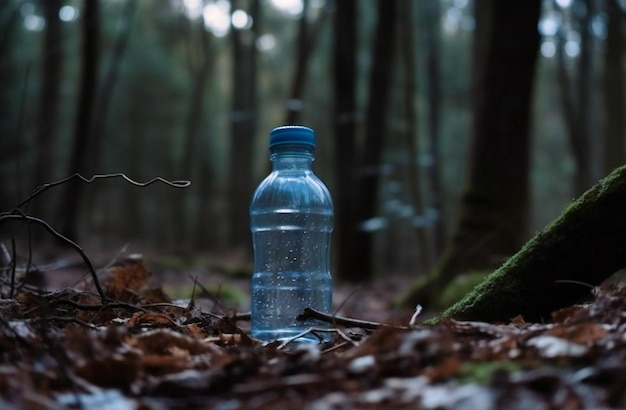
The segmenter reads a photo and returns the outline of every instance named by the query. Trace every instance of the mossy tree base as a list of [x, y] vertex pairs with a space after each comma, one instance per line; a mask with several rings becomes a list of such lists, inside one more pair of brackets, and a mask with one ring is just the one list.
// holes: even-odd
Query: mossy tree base
[[626, 266], [626, 166], [618, 168], [566, 208], [563, 214], [525, 244], [523, 248], [462, 299], [444, 312], [441, 316], [464, 320], [476, 320], [496, 322], [507, 322], [519, 314], [529, 321], [549, 321], [553, 311], [576, 303], [589, 294], [590, 288], [584, 284], [597, 286], [617, 271]]

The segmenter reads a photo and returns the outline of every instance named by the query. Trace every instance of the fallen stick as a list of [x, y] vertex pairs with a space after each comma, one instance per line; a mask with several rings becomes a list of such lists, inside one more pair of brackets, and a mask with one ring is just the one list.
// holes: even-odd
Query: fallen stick
[[308, 307], [304, 309], [303, 313], [297, 316], [296, 320], [301, 321], [309, 319], [316, 319], [328, 323], [348, 327], [355, 327], [370, 330], [374, 330], [383, 327], [388, 328], [407, 329], [409, 327], [392, 325], [384, 323], [348, 318], [327, 314]]

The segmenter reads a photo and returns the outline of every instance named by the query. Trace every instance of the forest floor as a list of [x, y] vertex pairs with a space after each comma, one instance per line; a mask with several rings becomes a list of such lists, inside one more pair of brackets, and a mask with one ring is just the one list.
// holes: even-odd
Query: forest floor
[[84, 268], [72, 262], [43, 266], [25, 276], [16, 275], [10, 264], [0, 271], [0, 353], [0, 409], [55, 409], [68, 408], [103, 409], [288, 409], [418, 408], [431, 409], [541, 409], [626, 408], [626, 289], [618, 286], [595, 288], [591, 301], [554, 312], [552, 323], [529, 323], [519, 316], [504, 324], [447, 320], [428, 327], [412, 321], [412, 311], [393, 311], [388, 305], [408, 284], [407, 278], [391, 277], [367, 287], [339, 286], [334, 294], [338, 315], [366, 321], [337, 322], [331, 326], [332, 341], [318, 344], [292, 342], [264, 344], [250, 337], [247, 310], [248, 277], [197, 269], [174, 269], [148, 255], [114, 261], [98, 277], [107, 301], [101, 300]]

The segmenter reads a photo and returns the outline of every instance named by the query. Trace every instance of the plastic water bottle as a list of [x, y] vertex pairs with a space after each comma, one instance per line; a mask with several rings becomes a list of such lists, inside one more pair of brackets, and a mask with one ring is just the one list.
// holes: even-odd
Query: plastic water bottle
[[[308, 307], [330, 314], [332, 298], [332, 280], [329, 268], [330, 238], [333, 225], [333, 205], [328, 189], [312, 171], [316, 141], [314, 131], [308, 127], [298, 126], [283, 126], [271, 130], [269, 147], [273, 170], [260, 184], [253, 195], [250, 207], [250, 220], [254, 249], [254, 271], [252, 279], [251, 314], [251, 329], [253, 337], [266, 341], [289, 339], [313, 327], [328, 327], [329, 325], [315, 320], [297, 321], [296, 317]], [[320, 342], [314, 334], [308, 334], [296, 340]], [[331, 338], [325, 333], [320, 335], [327, 341]]]

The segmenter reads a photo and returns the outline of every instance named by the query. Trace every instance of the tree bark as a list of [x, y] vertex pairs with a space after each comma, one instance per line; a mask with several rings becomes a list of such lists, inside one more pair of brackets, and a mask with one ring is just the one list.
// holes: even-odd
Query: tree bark
[[[19, 110], [14, 107], [24, 106], [23, 100], [16, 103], [15, 94], [15, 84], [19, 81], [14, 65], [15, 37], [19, 30], [19, 24], [21, 20], [20, 11], [20, 4], [9, 2], [0, 2], [0, 19], [2, 23], [0, 27], [0, 79], [0, 107], [4, 107], [0, 111], [0, 153], [0, 161], [3, 165], [0, 169], [0, 177], [5, 183], [0, 185], [0, 212], [11, 210], [21, 198], [20, 187], [20, 159], [19, 146], [20, 137], [18, 133], [18, 124]], [[13, 179], [12, 185], [6, 182]]]
[[356, 146], [355, 142], [357, 113], [356, 100], [356, 54], [357, 50], [356, 33], [357, 4], [355, 0], [341, 0], [335, 4], [335, 9], [333, 29], [333, 94], [334, 104], [333, 121], [335, 145], [336, 171], [336, 182], [337, 188], [334, 196], [335, 212], [335, 221], [334, 240], [336, 244], [337, 278], [341, 280], [349, 280], [356, 276], [355, 258], [356, 252], [354, 239], [358, 228], [358, 221], [354, 212], [357, 202], [356, 179]]
[[402, 303], [412, 305], [418, 303], [427, 306], [451, 279], [463, 272], [493, 268], [499, 265], [503, 259], [516, 251], [525, 238], [529, 195], [529, 168], [531, 107], [535, 65], [540, 39], [536, 28], [540, 12], [540, 1], [490, 0], [487, 16], [489, 27], [485, 28], [486, 38], [484, 63], [476, 64], [477, 70], [474, 77], [475, 89], [484, 91], [476, 95], [469, 173], [467, 187], [461, 201], [460, 210], [450, 239], [438, 266], [426, 277], [419, 280], [403, 298]]
[[124, 9], [121, 27], [117, 35], [113, 46], [109, 63], [105, 71], [97, 102], [97, 110], [94, 114], [92, 130], [92, 142], [89, 154], [91, 172], [97, 172], [99, 168], [100, 154], [103, 142], [102, 135], [106, 135], [105, 130], [107, 125], [107, 121], [111, 100], [125, 52], [129, 42], [138, 3], [136, 0], [127, 0]]
[[[183, 161], [180, 165], [179, 175], [191, 174], [194, 185], [194, 192], [198, 197], [203, 198], [212, 190], [212, 176], [203, 151], [206, 147], [206, 130], [203, 126], [203, 120], [206, 114], [206, 105], [205, 100], [207, 84], [213, 73], [215, 64], [213, 44], [210, 35], [205, 28], [203, 20], [199, 19], [197, 23], [191, 26], [188, 40], [189, 48], [189, 69], [191, 81], [191, 90], [188, 111], [185, 125]], [[195, 214], [189, 215], [185, 205], [187, 197], [182, 195], [175, 201], [178, 205], [178, 215], [180, 224], [175, 235], [178, 239], [178, 245], [208, 249], [215, 243], [214, 238], [211, 234], [210, 221], [214, 222], [210, 212], [206, 212], [205, 201], [201, 201]]]
[[[408, 173], [407, 181], [410, 200], [416, 215], [423, 216], [425, 212], [421, 173], [418, 164], [419, 153], [417, 141], [418, 135], [417, 107], [415, 101], [418, 94], [415, 78], [417, 74], [416, 62], [416, 42], [413, 34], [414, 26], [412, 2], [400, 2], [398, 18], [400, 27], [400, 46], [404, 71], [403, 104], [407, 127], [405, 134], [406, 138], [406, 148], [409, 154]], [[433, 252], [427, 226], [415, 226], [419, 255], [418, 264], [421, 273], [432, 267]]]
[[616, 272], [626, 266], [626, 220], [623, 215], [626, 204], [626, 166], [618, 168], [565, 209], [561, 216], [525, 244], [523, 248], [461, 300], [443, 313], [443, 317], [450, 317], [461, 320], [476, 320], [494, 322], [508, 322], [519, 314], [526, 320], [534, 322], [550, 320], [552, 311], [577, 303], [591, 292], [587, 285], [597, 286]]
[[[83, 21], [82, 68], [80, 80], [79, 97], [77, 108], [68, 175], [75, 173], [84, 173], [87, 165], [87, 149], [89, 145], [91, 125], [92, 121], [98, 81], [99, 47], [99, 0], [85, 0], [85, 4]], [[79, 182], [70, 182], [65, 185], [66, 189], [61, 211], [64, 220], [62, 233], [73, 240], [77, 237], [80, 206], [82, 199], [83, 184]]]
[[[387, 131], [387, 112], [391, 79], [391, 72], [395, 41], [397, 0], [378, 0], [378, 21], [374, 38], [374, 44], [372, 56], [372, 66], [369, 77], [369, 95], [366, 108], [365, 139], [362, 159], [359, 170], [359, 185], [358, 195], [360, 203], [355, 210], [359, 224], [375, 216], [379, 199], [378, 191], [379, 175], [385, 136]], [[371, 258], [373, 251], [373, 238], [371, 233], [359, 228], [356, 235], [355, 246], [360, 256], [353, 255], [355, 260], [354, 271], [345, 273], [347, 280], [358, 282], [367, 282], [373, 280], [374, 274]]]
[[585, 14], [580, 18], [581, 32], [580, 55], [578, 59], [577, 76], [570, 76], [567, 70], [564, 52], [565, 38], [565, 33], [559, 33], [557, 56], [557, 76], [565, 124], [567, 131], [571, 152], [576, 165], [573, 182], [573, 192], [577, 197], [591, 185], [591, 163], [589, 113], [588, 107], [590, 95], [591, 67], [592, 60], [591, 55], [591, 39], [589, 28], [591, 21], [591, 0], [582, 0], [585, 7]]
[[604, 55], [604, 67], [603, 86], [604, 108], [603, 112], [604, 120], [603, 166], [606, 175], [615, 168], [626, 163], [626, 140], [624, 114], [625, 110], [624, 85], [623, 75], [624, 69], [623, 61], [624, 39], [624, 18], [617, 0], [608, 0], [608, 15], [606, 49]]
[[290, 95], [286, 111], [285, 125], [299, 125], [301, 120], [303, 107], [303, 97], [305, 82], [310, 62], [310, 58], [315, 47], [321, 29], [326, 18], [327, 13], [323, 12], [313, 24], [308, 22], [307, 13], [309, 4], [309, 0], [304, 0], [302, 15], [299, 21], [298, 31], [296, 45], [296, 54], [294, 75], [292, 79]]
[[433, 248], [436, 257], [440, 255], [443, 250], [446, 233], [443, 202], [443, 191], [441, 181], [440, 171], [444, 166], [440, 151], [440, 126], [441, 85], [439, 57], [441, 45], [439, 32], [440, 28], [440, 5], [438, 1], [421, 2], [427, 19], [426, 26], [427, 47], [426, 51], [427, 67], [427, 81], [426, 90], [428, 98], [427, 112], [428, 122], [427, 126], [429, 146], [429, 154], [432, 160], [432, 164], [428, 171], [430, 205], [437, 213], [434, 228]]
[[58, 117], [59, 98], [63, 57], [63, 40], [61, 23], [59, 12], [62, 4], [62, 0], [51, 0], [43, 2], [44, 15], [46, 22], [45, 33], [41, 51], [42, 85], [39, 106], [37, 137], [37, 157], [34, 180], [34, 187], [49, 182], [56, 178], [52, 175], [53, 149], [57, 129]]
[[[249, 249], [250, 240], [248, 209], [253, 190], [252, 173], [252, 166], [254, 143], [256, 128], [256, 39], [257, 27], [253, 33], [253, 39], [245, 42], [243, 30], [231, 27], [231, 35], [233, 59], [233, 96], [230, 117], [231, 124], [229, 194], [229, 245], [235, 249]], [[260, 15], [260, 0], [252, 0], [251, 5], [251, 14], [256, 25], [259, 19], [254, 17]], [[236, 10], [238, 2], [233, 1], [232, 10]]]

